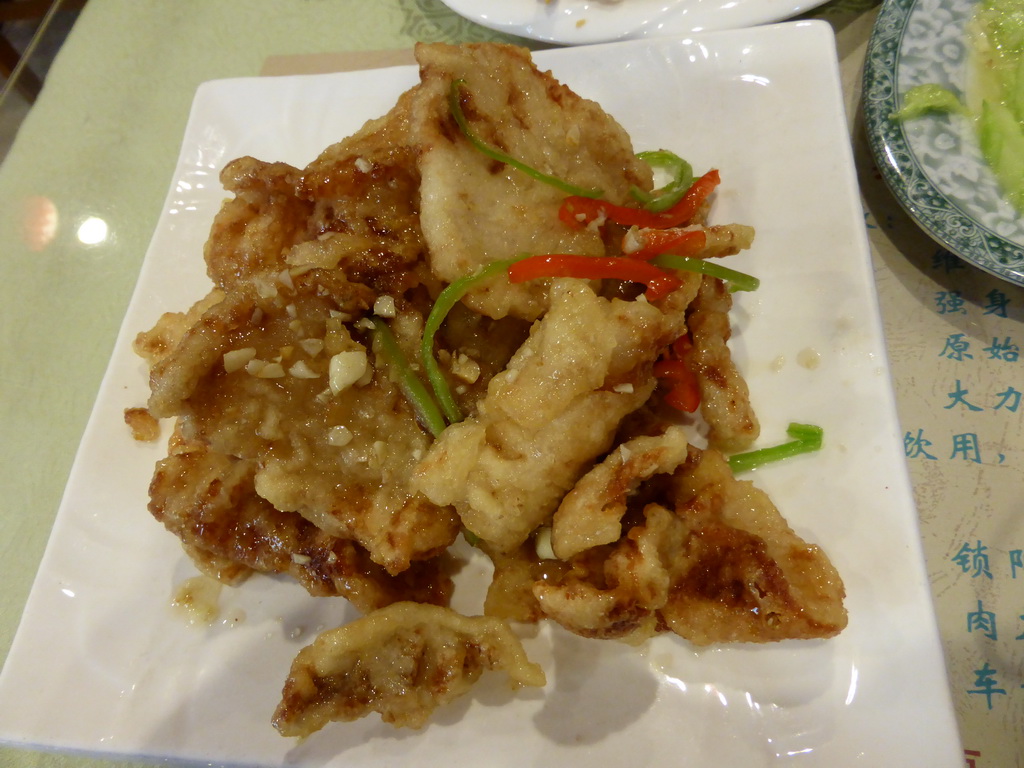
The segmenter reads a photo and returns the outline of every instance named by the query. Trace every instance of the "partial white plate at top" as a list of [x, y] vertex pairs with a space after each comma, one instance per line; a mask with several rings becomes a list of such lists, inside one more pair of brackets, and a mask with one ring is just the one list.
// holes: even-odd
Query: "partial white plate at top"
[[[225, 163], [242, 154], [304, 166], [326, 147], [387, 110], [418, 75], [414, 67], [314, 76], [208, 82], [197, 91], [177, 168], [9, 658], [0, 677], [0, 741], [26, 746], [122, 756], [244, 765], [431, 766], [714, 766], [827, 768], [890, 765], [960, 768], [962, 760], [895, 411], [849, 141], [832, 30], [822, 22], [801, 22], [746, 30], [555, 50], [538, 54], [538, 63], [584, 96], [596, 99], [628, 128], [638, 149], [672, 148], [702, 170], [719, 167], [723, 179], [710, 214], [716, 222], [746, 222], [758, 228], [754, 249], [729, 263], [762, 278], [757, 293], [735, 295], [733, 347], [763, 424], [763, 444], [779, 442], [789, 421], [815, 422], [825, 429], [824, 450], [751, 473], [799, 534], [825, 548], [845, 580], [850, 623], [834, 640], [696, 649], [675, 636], [662, 636], [640, 648], [579, 638], [551, 626], [525, 636], [527, 651], [549, 674], [545, 690], [510, 693], [501, 674], [492, 674], [420, 732], [396, 731], [373, 716], [351, 724], [335, 724], [299, 743], [281, 738], [269, 723], [292, 658], [317, 632], [355, 617], [343, 599], [312, 598], [288, 580], [259, 576], [221, 596], [221, 619], [208, 626], [191, 626], [168, 605], [176, 588], [195, 572], [175, 540], [146, 511], [148, 480], [164, 446], [135, 443], [123, 423], [122, 411], [147, 399], [146, 370], [130, 351], [131, 339], [165, 311], [181, 310], [208, 291], [201, 250], [224, 193], [216, 176]], [[477, 613], [486, 566], [477, 557], [457, 576], [457, 609]]]
[[677, 35], [699, 31], [731, 29], [784, 20], [822, 5], [827, 0], [441, 0], [453, 11], [488, 28], [544, 42], [572, 45], [656, 36]]
[[967, 27], [977, 7], [977, 0], [892, 0], [882, 5], [867, 49], [863, 94], [865, 124], [875, 160], [888, 187], [917, 224], [940, 244], [969, 263], [1010, 282], [1024, 286], [1024, 216], [1004, 200], [994, 174], [983, 159], [973, 123], [962, 116], [933, 114], [909, 121], [893, 121], [890, 116], [902, 107], [905, 94], [916, 85], [938, 83], [965, 98], [971, 76]]

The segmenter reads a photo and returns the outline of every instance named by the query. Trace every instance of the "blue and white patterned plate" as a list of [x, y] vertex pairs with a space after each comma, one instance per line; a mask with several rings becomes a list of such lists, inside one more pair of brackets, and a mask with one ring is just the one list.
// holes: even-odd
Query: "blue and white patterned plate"
[[983, 161], [971, 121], [956, 115], [932, 115], [905, 122], [894, 122], [889, 116], [901, 107], [905, 93], [916, 84], [939, 83], [964, 97], [969, 77], [969, 49], [965, 30], [976, 5], [975, 0], [884, 0], [868, 48], [864, 79], [864, 113], [870, 144], [883, 178], [905, 209], [924, 230], [947, 249], [980, 268], [1016, 284], [1024, 285], [1024, 218], [1002, 198], [995, 177]]

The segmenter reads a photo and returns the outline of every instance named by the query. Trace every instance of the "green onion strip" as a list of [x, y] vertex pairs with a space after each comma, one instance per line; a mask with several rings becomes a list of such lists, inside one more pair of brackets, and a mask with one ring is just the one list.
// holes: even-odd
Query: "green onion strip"
[[599, 189], [589, 189], [580, 187], [553, 176], [544, 173], [511, 156], [486, 142], [474, 133], [461, 107], [461, 92], [466, 82], [460, 79], [452, 82], [449, 92], [449, 109], [460, 129], [473, 146], [487, 157], [508, 165], [534, 179], [550, 185], [569, 195], [593, 198], [603, 197], [603, 191]]
[[437, 439], [446, 427], [444, 417], [425, 386], [415, 373], [386, 322], [378, 317], [373, 317], [374, 329], [373, 337], [375, 344], [390, 369], [393, 378], [413, 408], [420, 423]]
[[444, 288], [438, 296], [425, 322], [421, 344], [421, 361], [438, 402], [449, 423], [455, 423], [462, 420], [462, 415], [434, 354], [434, 341], [437, 332], [450, 311], [473, 286], [499, 273], [507, 271], [508, 267], [520, 259], [516, 258], [492, 262], [472, 273], [457, 279]]
[[665, 268], [696, 272], [721, 279], [729, 283], [732, 290], [737, 291], [754, 291], [759, 287], [760, 281], [757, 277], [725, 267], [712, 261], [669, 254], [661, 254], [652, 259], [652, 263]]
[[750, 470], [765, 464], [820, 450], [823, 443], [823, 428], [814, 425], [795, 423], [791, 423], [787, 429], [787, 435], [793, 440], [777, 445], [734, 455], [728, 458], [728, 462], [734, 474]]
[[682, 199], [693, 183], [695, 179], [692, 167], [688, 162], [669, 150], [655, 150], [636, 153], [637, 158], [645, 162], [653, 168], [662, 168], [673, 177], [666, 185], [649, 193], [634, 185], [630, 189], [630, 194], [647, 210], [654, 213], [659, 213], [669, 209]]

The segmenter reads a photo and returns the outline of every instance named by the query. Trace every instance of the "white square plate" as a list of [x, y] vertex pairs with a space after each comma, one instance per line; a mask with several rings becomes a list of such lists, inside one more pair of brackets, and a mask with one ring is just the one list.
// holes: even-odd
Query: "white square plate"
[[[752, 479], [768, 491], [796, 531], [828, 552], [848, 586], [849, 628], [833, 640], [697, 650], [672, 635], [637, 649], [612, 642], [588, 641], [548, 627], [526, 641], [528, 653], [549, 673], [545, 691], [511, 694], [500, 675], [486, 675], [475, 690], [418, 732], [396, 731], [374, 716], [353, 724], [336, 724], [300, 743], [281, 738], [269, 724], [291, 658], [316, 632], [354, 617], [343, 599], [316, 599], [286, 580], [259, 576], [221, 596], [221, 619], [209, 626], [189, 626], [170, 606], [171, 594], [193, 572], [174, 538], [146, 513], [148, 478], [164, 448], [135, 443], [122, 422], [122, 409], [146, 401], [146, 372], [130, 350], [131, 339], [166, 310], [181, 310], [208, 290], [200, 252], [223, 193], [216, 176], [226, 162], [243, 154], [304, 166], [328, 145], [386, 111], [418, 75], [413, 67], [321, 76], [211, 81], [198, 90], [170, 191], [0, 684], [0, 740], [40, 748], [249, 765], [586, 766], [659, 765], [774, 766], [962, 765], [892, 393], [842, 100], [832, 31], [822, 22], [800, 22], [740, 31], [548, 51], [536, 60], [584, 96], [595, 98], [629, 129], [637, 149], [673, 148], [700, 171], [718, 166], [723, 178], [712, 213], [715, 222], [744, 222], [757, 227], [755, 248], [730, 263], [763, 279], [759, 292], [736, 295], [734, 348], [762, 420], [764, 444], [780, 441], [790, 420], [824, 426], [824, 451], [758, 470]], [[463, 584], [484, 572], [481, 565], [459, 574]]]

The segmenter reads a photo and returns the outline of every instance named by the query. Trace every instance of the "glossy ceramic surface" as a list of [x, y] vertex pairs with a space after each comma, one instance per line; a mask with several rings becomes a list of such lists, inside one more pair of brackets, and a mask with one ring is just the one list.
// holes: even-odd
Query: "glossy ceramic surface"
[[[762, 419], [764, 444], [778, 442], [790, 420], [818, 423], [825, 429], [825, 450], [750, 474], [771, 495], [796, 532], [827, 550], [846, 582], [850, 625], [833, 641], [696, 649], [673, 637], [662, 637], [640, 648], [582, 639], [551, 628], [524, 632], [528, 653], [548, 671], [544, 691], [509, 693], [500, 675], [486, 675], [475, 690], [418, 732], [397, 732], [374, 717], [329, 728], [300, 743], [281, 739], [269, 724], [291, 659], [317, 632], [355, 617], [343, 600], [311, 599], [294, 583], [260, 576], [220, 595], [218, 620], [194, 627], [169, 606], [173, 592], [195, 572], [173, 537], [146, 513], [148, 480], [163, 447], [135, 443], [123, 423], [122, 411], [147, 399], [146, 371], [130, 350], [131, 339], [166, 310], [180, 310], [208, 291], [200, 252], [223, 193], [216, 176], [226, 162], [242, 154], [303, 165], [330, 144], [387, 110], [417, 75], [410, 67], [347, 74], [215, 81], [197, 92], [170, 191], [69, 482], [50, 541], [0, 684], [0, 740], [50, 749], [243, 765], [444, 766], [485, 763], [490, 766], [783, 766], [925, 765], [942, 768], [962, 765], [888, 371], [840, 89], [833, 34], [823, 22], [800, 22], [742, 31], [557, 50], [538, 54], [538, 62], [586, 97], [597, 99], [628, 128], [638, 149], [670, 147], [701, 169], [718, 166], [723, 178], [711, 215], [715, 221], [750, 223], [759, 231], [754, 249], [731, 263], [762, 278], [760, 291], [736, 296], [733, 348]], [[487, 567], [475, 557], [458, 576], [456, 609], [477, 612]]]
[[977, 4], [972, 0], [891, 0], [882, 6], [868, 47], [864, 78], [864, 116], [874, 156], [887, 184], [909, 214], [940, 244], [970, 263], [1014, 283], [1024, 285], [1024, 218], [1002, 198], [996, 179], [983, 160], [971, 120], [958, 115], [931, 115], [904, 122], [893, 121], [890, 116], [901, 107], [905, 93], [916, 84], [939, 83], [963, 97], [969, 83], [969, 49], [965, 29]]
[[572, 45], [656, 36], [677, 35], [700, 31], [730, 29], [783, 20], [822, 5], [826, 0], [441, 0], [450, 8], [461, 15], [489, 28], [541, 41]]

